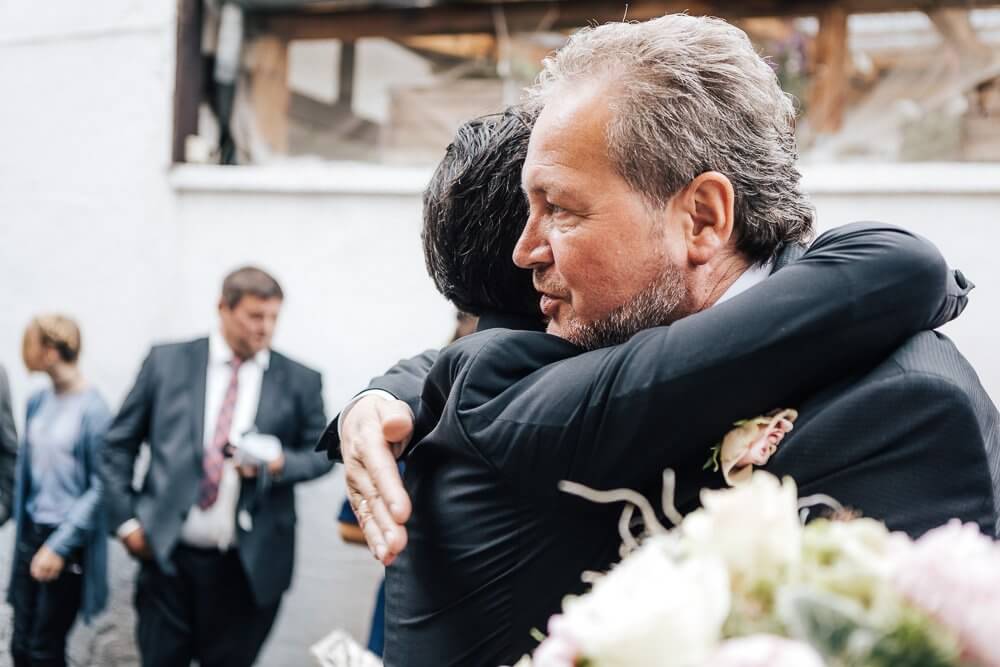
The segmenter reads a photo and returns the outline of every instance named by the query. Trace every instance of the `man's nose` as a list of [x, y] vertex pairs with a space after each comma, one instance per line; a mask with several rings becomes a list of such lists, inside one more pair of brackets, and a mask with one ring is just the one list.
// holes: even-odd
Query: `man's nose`
[[513, 251], [513, 261], [518, 267], [526, 269], [537, 269], [552, 263], [552, 256], [551, 249], [547, 241], [540, 232], [540, 227], [536, 220], [529, 219]]

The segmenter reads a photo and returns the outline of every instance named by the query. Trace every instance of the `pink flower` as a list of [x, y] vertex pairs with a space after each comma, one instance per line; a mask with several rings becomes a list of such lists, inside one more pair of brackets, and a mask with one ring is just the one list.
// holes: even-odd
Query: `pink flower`
[[557, 614], [550, 618], [548, 626], [549, 635], [534, 651], [532, 664], [536, 667], [573, 667], [580, 656], [580, 651], [577, 643], [570, 633], [562, 616]]
[[706, 667], [823, 667], [823, 660], [812, 647], [804, 643], [776, 636], [760, 634], [728, 640], [722, 643], [710, 659], [705, 663]]
[[895, 557], [892, 583], [901, 594], [915, 606], [928, 614], [957, 637], [965, 658], [985, 667], [1000, 667], [1000, 644], [997, 640], [997, 630], [1000, 617], [1000, 545], [979, 532], [978, 526], [971, 523], [963, 525], [956, 519], [943, 526], [928, 532], [908, 548], [899, 550]]
[[790, 409], [784, 409], [771, 416], [757, 417], [740, 423], [724, 437], [720, 448], [719, 459], [725, 481], [732, 487], [749, 481], [754, 466], [764, 466], [776, 450], [786, 433], [790, 432], [798, 415], [797, 411]]

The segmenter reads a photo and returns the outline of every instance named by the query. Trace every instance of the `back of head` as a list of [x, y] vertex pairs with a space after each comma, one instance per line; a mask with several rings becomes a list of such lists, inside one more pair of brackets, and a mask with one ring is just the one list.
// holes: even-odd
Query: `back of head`
[[520, 107], [511, 107], [507, 111], [474, 119], [460, 127], [424, 193], [424, 223], [422, 237], [427, 268], [439, 291], [460, 310], [477, 315], [487, 311], [540, 316], [537, 294], [533, 288], [531, 272], [515, 266], [512, 260], [513, 249], [527, 220], [527, 201], [521, 189], [521, 172], [535, 115]]
[[728, 177], [735, 189], [735, 226], [737, 249], [753, 261], [762, 262], [772, 257], [779, 244], [806, 241], [812, 234], [813, 209], [799, 190], [793, 102], [780, 88], [775, 71], [756, 53], [746, 33], [720, 19], [675, 14], [644, 22], [609, 24], [576, 32], [564, 47], [546, 60], [538, 82], [530, 92], [533, 106], [540, 106], [566, 86], [585, 81], [606, 81], [613, 117], [606, 134], [610, 157], [618, 173], [653, 206], [661, 206], [702, 172], [716, 171]]

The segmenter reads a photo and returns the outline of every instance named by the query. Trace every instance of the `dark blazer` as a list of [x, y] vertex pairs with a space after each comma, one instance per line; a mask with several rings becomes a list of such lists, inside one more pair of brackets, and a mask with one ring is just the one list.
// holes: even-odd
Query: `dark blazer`
[[540, 333], [495, 330], [468, 337], [444, 350], [432, 367], [417, 406], [416, 440], [407, 455], [406, 486], [414, 504], [407, 548], [387, 572], [386, 665], [493, 665], [512, 661], [532, 647], [529, 629], [543, 626], [565, 594], [581, 591], [580, 572], [607, 568], [617, 557], [619, 507], [596, 506], [557, 492], [556, 483], [565, 478], [599, 488], [631, 487], [657, 497], [661, 470], [672, 466], [680, 476], [679, 504], [691, 506], [704, 480], [701, 469], [711, 447], [736, 421], [777, 407], [801, 405], [807, 396], [873, 366], [916, 332], [942, 324], [960, 311], [966, 299], [933, 246], [895, 227], [854, 225], [824, 234], [804, 255], [749, 292], [672, 325], [642, 332], [622, 346], [584, 353], [566, 341]]
[[976, 523], [984, 534], [1000, 537], [1000, 416], [971, 366], [947, 337], [928, 330], [909, 339], [880, 364], [833, 385], [801, 402], [799, 419], [765, 469], [779, 476], [790, 475], [798, 482], [800, 495], [824, 493], [865, 515], [883, 520], [890, 529], [903, 531], [915, 537], [956, 517], [963, 521]]
[[14, 475], [18, 444], [12, 406], [10, 387], [5, 369], [0, 365], [0, 525], [4, 524], [11, 516], [14, 493]]
[[[143, 364], [136, 381], [107, 434], [103, 469], [106, 479], [108, 513], [112, 532], [130, 518], [137, 518], [144, 529], [159, 567], [172, 574], [171, 556], [187, 513], [196, 501], [203, 472], [204, 405], [209, 347], [207, 337], [194, 341], [153, 347]], [[259, 432], [275, 435], [281, 442], [285, 459], [284, 472], [267, 486], [243, 479], [238, 510], [248, 510], [252, 519], [250, 532], [237, 523], [238, 551], [257, 602], [262, 606], [276, 601], [290, 584], [294, 558], [295, 521], [294, 484], [315, 478], [330, 470], [331, 464], [313, 452], [312, 446], [325, 424], [320, 374], [272, 350], [268, 369], [264, 372], [255, 424]], [[150, 466], [139, 491], [132, 489], [133, 469], [140, 444], [149, 443]]]

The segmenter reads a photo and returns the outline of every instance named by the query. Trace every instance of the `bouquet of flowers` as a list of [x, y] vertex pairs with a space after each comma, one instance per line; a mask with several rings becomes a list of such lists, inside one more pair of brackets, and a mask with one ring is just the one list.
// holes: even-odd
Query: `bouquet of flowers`
[[[1000, 547], [971, 524], [949, 523], [914, 541], [902, 534], [889, 532], [882, 523], [865, 518], [821, 519], [802, 525], [810, 504], [835, 502], [825, 498], [798, 499], [794, 482], [757, 471], [742, 485], [719, 491], [702, 491], [702, 508], [682, 518], [672, 507], [671, 491], [665, 491], [665, 512], [678, 526], [669, 531], [659, 525], [646, 499], [627, 491], [597, 493], [565, 482], [563, 489], [599, 500], [632, 500], [622, 520], [625, 558], [606, 574], [594, 576], [590, 592], [564, 600], [563, 612], [549, 620], [548, 633], [531, 657], [524, 657], [515, 667], [822, 667], [891, 667], [1000, 667], [1000, 643], [995, 635], [1000, 628]], [[647, 532], [640, 545], [625, 529], [636, 506], [642, 513]]]

